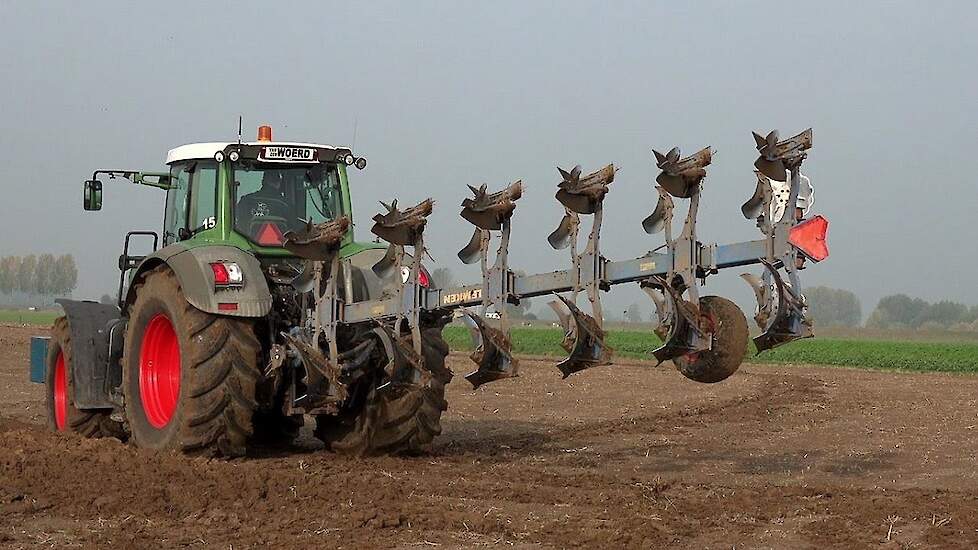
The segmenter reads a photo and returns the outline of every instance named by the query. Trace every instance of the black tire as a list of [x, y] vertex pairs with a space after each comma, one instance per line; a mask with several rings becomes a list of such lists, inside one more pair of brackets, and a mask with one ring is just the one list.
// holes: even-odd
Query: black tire
[[717, 296], [705, 296], [699, 300], [701, 315], [715, 328], [712, 349], [675, 358], [673, 362], [678, 370], [686, 377], [701, 383], [714, 383], [724, 380], [736, 372], [746, 355], [749, 335], [747, 321], [741, 309], [733, 302], [725, 298]]
[[443, 325], [422, 330], [422, 350], [424, 354], [426, 369], [432, 374], [427, 384], [419, 388], [397, 388], [381, 393], [376, 390], [376, 380], [366, 391], [364, 396], [353, 411], [339, 416], [327, 415], [317, 415], [315, 435], [335, 452], [360, 456], [383, 454], [418, 454], [427, 451], [434, 437], [441, 433], [441, 416], [448, 406], [445, 396], [445, 388], [452, 375], [445, 363], [449, 348], [442, 336]]
[[[133, 441], [141, 447], [215, 456], [235, 457], [245, 455], [248, 439], [253, 434], [252, 418], [256, 408], [256, 382], [260, 373], [258, 363], [261, 346], [254, 332], [252, 323], [247, 320], [209, 314], [196, 309], [188, 303], [173, 272], [166, 267], [160, 267], [149, 273], [139, 285], [128, 323], [123, 362], [123, 384], [126, 400], [126, 414]], [[151, 335], [146, 350], [146, 370], [152, 372], [154, 356], [162, 364], [177, 365], [179, 385], [173, 405], [169, 417], [154, 411], [154, 401], [159, 401], [150, 385], [145, 396], [141, 389], [144, 337], [149, 331]], [[178, 352], [176, 360], [165, 360], [154, 354], [155, 331], [163, 330], [149, 325], [161, 316], [169, 322]], [[157, 395], [165, 395], [164, 390], [156, 390]]]
[[[47, 357], [45, 382], [46, 394], [46, 406], [48, 423], [54, 430], [75, 433], [89, 438], [104, 437], [114, 437], [124, 440], [127, 436], [122, 424], [111, 419], [112, 409], [77, 409], [74, 404], [74, 382], [71, 367], [71, 336], [67, 317], [58, 317], [52, 327]], [[57, 377], [64, 377], [59, 381], [62, 385], [60, 392], [64, 400], [60, 414], [56, 414], [55, 386]]]
[[251, 444], [272, 446], [290, 444], [295, 440], [304, 424], [303, 415], [296, 415], [288, 416], [282, 413], [280, 406], [273, 409], [256, 411], [253, 417], [253, 433], [250, 439]]

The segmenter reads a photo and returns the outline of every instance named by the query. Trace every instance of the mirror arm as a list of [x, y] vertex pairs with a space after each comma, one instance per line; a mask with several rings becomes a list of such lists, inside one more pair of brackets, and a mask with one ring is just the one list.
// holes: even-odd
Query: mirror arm
[[93, 172], [91, 180], [98, 180], [98, 176], [101, 174], [107, 175], [110, 179], [121, 178], [125, 179], [133, 183], [157, 188], [167, 190], [170, 188], [170, 174], [167, 172], [147, 172], [132, 170], [99, 169]]

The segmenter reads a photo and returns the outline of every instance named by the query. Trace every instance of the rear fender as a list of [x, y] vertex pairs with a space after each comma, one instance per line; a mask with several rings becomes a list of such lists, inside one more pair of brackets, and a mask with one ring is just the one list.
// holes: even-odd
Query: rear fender
[[67, 315], [71, 341], [71, 353], [70, 364], [74, 406], [80, 409], [96, 409], [111, 408], [116, 404], [111, 401], [112, 391], [121, 385], [122, 379], [121, 365], [122, 343], [125, 331], [125, 323], [117, 306], [95, 302], [60, 299], [56, 302], [61, 305]]
[[[190, 248], [178, 243], [163, 248], [145, 258], [138, 267], [127, 293], [125, 304], [128, 309], [136, 299], [135, 286], [151, 270], [163, 264], [167, 265], [175, 274], [187, 301], [196, 308], [207, 313], [236, 317], [264, 317], [271, 311], [272, 298], [259, 262], [253, 255], [231, 246], [203, 246]], [[215, 262], [235, 262], [241, 269], [244, 280], [243, 288], [216, 290], [213, 283], [213, 272], [209, 264]]]

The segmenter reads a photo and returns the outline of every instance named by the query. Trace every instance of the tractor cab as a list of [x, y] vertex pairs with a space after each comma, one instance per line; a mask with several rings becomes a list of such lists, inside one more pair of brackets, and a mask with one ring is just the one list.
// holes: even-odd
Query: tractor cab
[[349, 149], [317, 144], [271, 141], [271, 127], [261, 126], [258, 141], [249, 143], [198, 143], [181, 146], [169, 151], [166, 159], [169, 170], [163, 233], [163, 245], [190, 240], [227, 243], [264, 255], [286, 255], [282, 246], [287, 232], [300, 230], [310, 222], [316, 224], [351, 215], [346, 173], [347, 166], [365, 167], [366, 159], [354, 157]]
[[[127, 278], [137, 274], [150, 256], [130, 254], [130, 241], [151, 238], [152, 255], [161, 259], [184, 250], [204, 250], [209, 247], [232, 247], [257, 258], [264, 264], [291, 263], [294, 256], [284, 248], [285, 236], [290, 232], [343, 217], [352, 218], [347, 176], [347, 167], [366, 168], [366, 159], [354, 156], [349, 148], [321, 144], [272, 141], [271, 127], [261, 125], [255, 142], [206, 142], [183, 145], [167, 151], [165, 172], [149, 172], [130, 170], [96, 170], [84, 185], [84, 210], [101, 210], [103, 185], [100, 178], [123, 179], [164, 190], [166, 194], [162, 233], [151, 231], [129, 231], [118, 263], [121, 271], [119, 285], [120, 307], [125, 299], [123, 291]], [[374, 246], [353, 244], [352, 224], [341, 242], [349, 255]]]
[[[318, 144], [272, 141], [271, 127], [261, 126], [256, 142], [208, 142], [183, 145], [170, 150], [166, 158], [167, 172], [147, 172], [131, 170], [96, 170], [84, 186], [84, 210], [100, 210], [102, 205], [102, 176], [125, 179], [135, 183], [163, 189], [166, 193], [162, 246], [182, 243], [192, 247], [196, 244], [228, 244], [259, 255], [285, 256], [284, 235], [311, 223], [316, 224], [351, 215], [346, 167], [366, 168], [366, 159], [354, 156], [349, 148]], [[345, 238], [344, 245], [352, 241], [352, 233]]]

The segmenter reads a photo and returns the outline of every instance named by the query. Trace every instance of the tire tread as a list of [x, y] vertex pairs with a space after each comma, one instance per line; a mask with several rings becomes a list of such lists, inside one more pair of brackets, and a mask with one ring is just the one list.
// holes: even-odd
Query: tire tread
[[426, 451], [435, 437], [441, 433], [441, 416], [448, 406], [445, 396], [445, 386], [451, 378], [451, 372], [445, 363], [449, 348], [442, 335], [442, 326], [425, 328], [422, 332], [422, 343], [426, 368], [431, 376], [424, 386], [397, 389], [381, 394], [371, 390], [363, 407], [352, 421], [344, 425], [337, 417], [322, 415], [317, 418], [315, 435], [326, 443], [335, 452], [360, 456], [383, 454], [416, 454]]
[[[261, 351], [260, 343], [249, 320], [210, 314], [197, 309], [185, 299], [175, 274], [164, 265], [149, 273], [137, 291], [137, 300], [133, 307], [134, 312], [140, 307], [143, 298], [154, 297], [163, 301], [175, 312], [173, 322], [178, 333], [183, 329], [187, 335], [182, 341], [188, 349], [181, 349], [182, 368], [189, 369], [189, 384], [180, 389], [186, 393], [178, 403], [186, 408], [174, 418], [182, 419], [174, 438], [165, 445], [189, 453], [232, 457], [243, 456], [247, 450], [247, 441], [252, 432], [251, 416], [257, 408], [255, 387], [259, 376], [258, 358]], [[124, 376], [138, 376], [138, 358], [130, 355], [139, 352], [128, 345], [137, 327], [130, 326], [124, 360]], [[130, 389], [135, 387], [131, 382], [124, 385]], [[126, 402], [135, 402], [130, 396]], [[127, 410], [130, 417], [135, 413]]]

